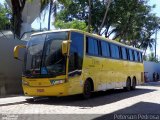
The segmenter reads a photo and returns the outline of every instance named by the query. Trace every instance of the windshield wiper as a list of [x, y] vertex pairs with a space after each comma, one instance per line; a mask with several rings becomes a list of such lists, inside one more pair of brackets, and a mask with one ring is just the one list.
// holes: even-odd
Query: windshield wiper
[[63, 60], [63, 58], [61, 59], [55, 63], [53, 65], [57, 64]]

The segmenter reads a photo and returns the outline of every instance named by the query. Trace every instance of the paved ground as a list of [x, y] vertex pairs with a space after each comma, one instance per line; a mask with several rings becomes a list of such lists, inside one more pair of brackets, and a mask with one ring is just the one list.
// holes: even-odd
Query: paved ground
[[94, 93], [93, 97], [91, 99], [87, 100], [83, 100], [78, 96], [62, 97], [58, 98], [46, 99], [40, 99], [34, 102], [27, 102], [26, 99], [30, 98], [28, 97], [20, 96], [16, 97], [12, 97], [0, 98], [0, 119], [6, 120], [6, 118], [11, 118], [16, 120], [20, 120], [25, 119], [25, 120], [36, 119], [60, 119], [70, 120], [74, 119], [75, 120], [80, 119], [78, 120], [85, 119], [93, 119], [97, 120], [106, 119], [126, 119], [126, 120], [132, 117], [132, 119], [143, 119], [160, 119], [160, 82], [151, 82], [153, 83], [148, 83], [141, 86], [138, 86], [136, 90], [128, 92], [126, 92], [120, 89], [103, 92]]

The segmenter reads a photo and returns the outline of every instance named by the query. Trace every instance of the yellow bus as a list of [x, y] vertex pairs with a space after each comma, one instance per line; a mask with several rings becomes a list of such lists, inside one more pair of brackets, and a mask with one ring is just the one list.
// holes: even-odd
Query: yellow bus
[[138, 49], [128, 46], [112, 40], [107, 39], [103, 37], [78, 30], [72, 29], [67, 29], [65, 30], [61, 30], [42, 32], [36, 33], [31, 35], [31, 37], [26, 46], [19, 45], [14, 47], [14, 57], [19, 60], [18, 55], [19, 48], [25, 48], [24, 63], [24, 68], [22, 78], [22, 83], [24, 94], [27, 96], [65, 96], [78, 94], [82, 94], [85, 98], [89, 98], [92, 92], [97, 91], [104, 91], [109, 89], [120, 88], [124, 88], [128, 91], [135, 88], [136, 86], [144, 82], [143, 75], [144, 70], [142, 56], [142, 51]]

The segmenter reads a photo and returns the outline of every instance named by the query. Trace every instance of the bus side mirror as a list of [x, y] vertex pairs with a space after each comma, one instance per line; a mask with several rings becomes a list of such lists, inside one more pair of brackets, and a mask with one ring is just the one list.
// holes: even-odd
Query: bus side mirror
[[67, 54], [68, 48], [68, 41], [63, 41], [62, 44], [62, 53], [63, 55]]
[[24, 45], [18, 45], [14, 47], [14, 58], [18, 60], [20, 60], [18, 57], [19, 53], [19, 49], [22, 48], [26, 48], [26, 46]]

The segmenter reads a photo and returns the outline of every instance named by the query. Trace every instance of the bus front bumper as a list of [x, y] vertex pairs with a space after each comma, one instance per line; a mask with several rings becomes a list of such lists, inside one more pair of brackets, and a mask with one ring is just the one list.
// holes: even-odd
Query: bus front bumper
[[61, 84], [55, 85], [44, 87], [40, 86], [42, 87], [36, 87], [34, 86], [35, 87], [24, 85], [22, 85], [24, 93], [26, 96], [67, 96], [68, 94], [68, 87], [69, 87], [68, 83], [65, 83]]

